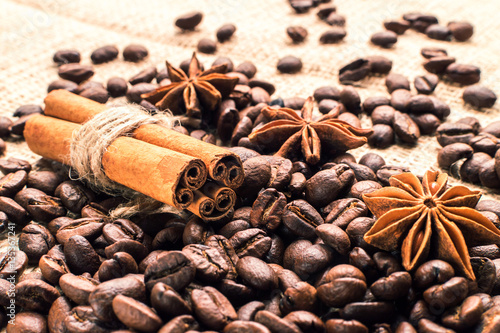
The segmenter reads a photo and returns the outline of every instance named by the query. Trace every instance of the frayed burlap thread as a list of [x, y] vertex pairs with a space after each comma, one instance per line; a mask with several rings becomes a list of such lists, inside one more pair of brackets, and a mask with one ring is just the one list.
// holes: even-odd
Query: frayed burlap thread
[[174, 126], [176, 120], [168, 113], [160, 113], [153, 116], [137, 105], [127, 104], [116, 106], [112, 106], [107, 110], [99, 114], [84, 124], [73, 135], [70, 147], [70, 165], [76, 171], [79, 180], [83, 180], [93, 190], [116, 196], [121, 196], [130, 201], [117, 207], [110, 215], [115, 218], [121, 217], [125, 218], [140, 213], [150, 213], [162, 210], [166, 205], [149, 197], [115, 182], [106, 176], [102, 166], [102, 159], [104, 154], [113, 141], [122, 136], [131, 136], [133, 131], [142, 125], [155, 124], [170, 128]]

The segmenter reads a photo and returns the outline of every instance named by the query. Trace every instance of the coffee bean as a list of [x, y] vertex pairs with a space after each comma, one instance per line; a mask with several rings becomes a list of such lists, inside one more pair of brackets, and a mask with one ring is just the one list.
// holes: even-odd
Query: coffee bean
[[149, 53], [147, 49], [142, 45], [136, 44], [131, 44], [124, 48], [123, 53], [123, 57], [125, 61], [136, 62], [138, 62], [142, 60], [146, 57], [147, 57]]
[[320, 7], [316, 14], [319, 19], [323, 20], [327, 18], [330, 14], [336, 12], [337, 7], [330, 5], [325, 5]]
[[463, 93], [463, 98], [464, 102], [473, 106], [477, 108], [491, 108], [496, 103], [497, 97], [493, 91], [486, 87], [478, 85], [474, 85], [466, 88]]
[[315, 100], [319, 103], [320, 102], [324, 99], [327, 99], [339, 101], [340, 99], [340, 91], [338, 88], [330, 86], [325, 86], [318, 88], [315, 90], [313, 95]]
[[341, 318], [349, 320], [356, 320], [368, 325], [377, 322], [384, 322], [390, 319], [394, 314], [395, 308], [393, 303], [387, 302], [354, 302], [346, 305], [340, 312]]
[[408, 114], [403, 113], [396, 111], [394, 115], [393, 126], [394, 131], [399, 139], [403, 142], [411, 144], [415, 144], [418, 140], [420, 136], [420, 131], [416, 123], [412, 120]]
[[432, 24], [426, 28], [425, 33], [429, 38], [439, 40], [446, 41], [450, 41], [452, 36], [450, 29], [444, 26], [437, 24]]
[[316, 228], [315, 232], [323, 241], [327, 245], [331, 247], [340, 254], [345, 255], [350, 251], [351, 243], [349, 237], [346, 232], [337, 226], [330, 224], [322, 224]]
[[138, 274], [138, 267], [136, 262], [133, 257], [129, 254], [125, 252], [118, 252], [113, 254], [112, 258], [104, 261], [99, 268], [98, 273], [99, 281], [104, 282], [115, 278], [119, 278], [127, 275], [128, 274]]
[[490, 155], [490, 156], [494, 156], [496, 152], [500, 146], [500, 140], [494, 136], [488, 133], [484, 132], [476, 136], [469, 141], [470, 146], [474, 149], [474, 151], [480, 152], [484, 152]]
[[203, 38], [201, 39], [200, 39], [197, 45], [197, 50], [202, 53], [209, 54], [214, 54], [217, 48], [217, 45], [215, 41], [209, 38]]
[[424, 33], [428, 26], [432, 24], [436, 24], [438, 23], [438, 19], [433, 15], [418, 13], [409, 13], [411, 14], [407, 14], [403, 15], [403, 18], [411, 22], [411, 28], [418, 31], [419, 32]]
[[447, 56], [435, 56], [424, 62], [423, 66], [428, 72], [436, 74], [444, 74], [447, 70], [448, 67], [455, 63], [455, 58]]
[[267, 228], [265, 229], [274, 230], [281, 224], [281, 216], [286, 204], [286, 199], [283, 193], [277, 191], [277, 190], [271, 188], [263, 191], [259, 194], [253, 205], [250, 217], [250, 224], [254, 227]]
[[423, 318], [418, 323], [418, 331], [421, 332], [450, 332], [450, 330], [448, 330], [444, 327], [430, 320]]
[[429, 59], [434, 57], [447, 56], [448, 54], [446, 50], [445, 49], [437, 48], [422, 48], [421, 50], [421, 54], [424, 58]]
[[60, 295], [56, 289], [44, 281], [36, 279], [29, 279], [18, 283], [15, 288], [16, 302], [20, 306], [29, 311], [36, 311], [42, 313], [47, 313], [51, 305]]
[[79, 51], [72, 49], [67, 49], [65, 50], [60, 50], [56, 52], [53, 56], [53, 61], [57, 64], [59, 65], [71, 63], [79, 63], [81, 59], [81, 57]]
[[107, 85], [107, 90], [110, 96], [113, 97], [119, 97], [124, 96], [127, 92], [128, 87], [127, 83], [123, 78], [117, 77], [113, 77], [108, 80]]
[[0, 179], [0, 196], [12, 196], [16, 193], [22, 189], [27, 182], [28, 176], [27, 172], [23, 170], [20, 170], [13, 173], [10, 173], [1, 178]]
[[453, 63], [446, 67], [446, 74], [449, 79], [454, 82], [464, 85], [470, 85], [479, 82], [480, 78], [480, 70], [477, 66], [464, 64]]
[[296, 273], [305, 280], [309, 276], [318, 272], [327, 267], [333, 258], [335, 253], [330, 247], [323, 244], [314, 244], [314, 245], [307, 247], [304, 251], [299, 254], [295, 260], [293, 270]]
[[83, 186], [79, 183], [75, 181], [65, 181], [59, 185], [53, 193], [61, 199], [64, 206], [69, 210], [75, 213], [79, 213], [84, 206], [90, 203], [94, 199], [94, 195], [91, 190]]
[[375, 45], [380, 46], [384, 48], [391, 48], [397, 41], [397, 35], [394, 31], [386, 31], [378, 32], [372, 35], [370, 39], [371, 42]]
[[410, 23], [408, 21], [404, 20], [393, 20], [391, 21], [385, 21], [384, 23], [384, 27], [388, 30], [395, 32], [396, 34], [401, 35], [405, 33], [410, 27]]
[[370, 56], [366, 57], [369, 63], [371, 73], [376, 74], [387, 74], [391, 71], [392, 67], [392, 60], [389, 59], [383, 56], [379, 56], [375, 55], [376, 56]]
[[47, 92], [50, 92], [54, 90], [61, 89], [67, 90], [71, 92], [75, 92], [78, 86], [78, 84], [69, 80], [59, 79], [50, 83], [47, 89]]
[[325, 327], [323, 321], [319, 317], [312, 313], [308, 311], [293, 311], [285, 316], [283, 319], [296, 325], [303, 332], [319, 333], [325, 331]]
[[93, 51], [90, 57], [93, 63], [96, 64], [100, 64], [104, 63], [109, 62], [117, 58], [119, 52], [116, 46], [112, 45], [105, 45], [107, 46], [100, 47]]
[[467, 295], [468, 289], [467, 280], [462, 277], [454, 277], [449, 280], [443, 284], [433, 286], [427, 289], [423, 294], [424, 299], [429, 305], [431, 309], [440, 310], [454, 306], [458, 305], [464, 300]]
[[479, 173], [483, 165], [484, 165], [493, 159], [486, 153], [479, 152], [475, 153], [462, 164], [460, 168], [460, 177], [465, 181], [473, 183], [480, 183]]
[[93, 279], [87, 278], [81, 275], [75, 275], [71, 273], [68, 273], [61, 276], [59, 283], [60, 287], [66, 296], [67, 297], [77, 304], [82, 305], [89, 305], [89, 296], [97, 287], [99, 283]]
[[410, 99], [408, 103], [408, 111], [412, 113], [418, 114], [427, 113], [432, 113], [434, 110], [434, 104], [432, 100], [429, 96], [418, 94], [420, 95], [412, 96]]
[[[43, 114], [43, 109], [38, 105], [34, 105], [30, 104], [28, 105], [22, 105], [16, 109], [12, 115], [14, 117], [20, 117], [32, 114]], [[6, 117], [2, 117], [2, 122], [9, 122], [7, 121], [13, 122], [8, 118]], [[1, 135], [4, 136], [8, 136], [8, 134], [6, 135]]]
[[470, 23], [466, 22], [449, 22], [447, 27], [448, 27], [456, 40], [461, 42], [466, 41], [473, 35], [473, 27]]
[[332, 26], [344, 27], [346, 23], [346, 18], [343, 16], [339, 14], [335, 13], [330, 13], [326, 19], [323, 20], [328, 24]]
[[440, 167], [446, 169], [450, 167], [454, 163], [459, 160], [463, 158], [470, 158], [474, 151], [472, 147], [466, 144], [460, 142], [456, 142], [458, 143], [453, 143], [446, 146], [439, 151], [438, 156], [438, 163]]
[[444, 314], [442, 321], [443, 325], [458, 331], [466, 330], [471, 328], [475, 325], [480, 321], [483, 310], [483, 305], [480, 296], [468, 296], [461, 305]]
[[369, 61], [367, 59], [359, 58], [344, 66], [339, 69], [339, 81], [343, 84], [349, 84], [347, 83], [361, 80], [366, 77], [369, 73], [371, 69]]
[[[243, 74], [249, 79], [253, 78], [255, 75], [257, 71], [257, 69], [255, 65], [251, 62], [249, 61], [245, 61], [241, 63], [235, 68], [235, 71]], [[240, 84], [244, 84], [242, 83], [240, 82]]]
[[489, 133], [489, 134], [493, 135], [498, 138], [500, 138], [500, 121], [494, 121], [490, 123], [487, 126], [482, 129], [481, 128], [481, 132]]
[[157, 333], [183, 332], [187, 332], [190, 330], [196, 332], [200, 327], [197, 321], [190, 315], [182, 315], [174, 318], [164, 325]]
[[468, 144], [474, 136], [474, 131], [472, 126], [466, 124], [460, 123], [444, 123], [438, 127], [436, 131], [438, 143], [443, 147], [452, 143], [460, 142]]
[[192, 244], [183, 248], [182, 251], [190, 260], [194, 265], [196, 269], [196, 275], [199, 280], [209, 282], [218, 282], [227, 275], [229, 269], [229, 265], [218, 249], [208, 246], [200, 244]]
[[[32, 114], [30, 115], [23, 116], [18, 119], [12, 123], [12, 125], [7, 129], [11, 132], [9, 133], [19, 136], [23, 136], [24, 129], [26, 124], [27, 120], [36, 114]], [[2, 155], [5, 151], [5, 147], [4, 146], [2, 150], [3, 150]]]
[[73, 236], [82, 236], [88, 239], [93, 240], [101, 234], [103, 226], [104, 226], [103, 219], [99, 218], [82, 218], [77, 220], [67, 221], [63, 221], [64, 225], [57, 230], [56, 237], [59, 243], [64, 244]]
[[0, 210], [6, 214], [10, 220], [18, 225], [22, 226], [26, 224], [31, 220], [26, 210], [16, 202], [8, 197], [0, 197]]
[[338, 43], [343, 40], [346, 35], [347, 34], [345, 29], [341, 27], [334, 27], [324, 32], [320, 37], [319, 41], [323, 44], [331, 44]]
[[19, 249], [23, 251], [28, 257], [31, 264], [38, 263], [41, 257], [49, 251], [49, 249], [55, 245], [55, 241], [54, 237], [50, 234], [49, 230], [41, 225], [33, 224], [29, 224], [23, 228], [21, 233], [19, 237]]
[[500, 178], [497, 174], [496, 170], [495, 169], [495, 161], [494, 159], [490, 159], [479, 168], [479, 177], [480, 183], [484, 186], [491, 188], [499, 188], [500, 186]]
[[14, 320], [9, 321], [6, 327], [6, 333], [34, 333], [36, 332], [41, 333], [47, 333], [47, 322], [46, 318], [42, 315], [38, 313], [29, 311], [24, 311], [17, 314]]
[[156, 332], [162, 325], [162, 319], [146, 305], [138, 301], [133, 298], [122, 295], [118, 295], [113, 298], [112, 304], [113, 310], [118, 319], [128, 327], [134, 329], [146, 332]]
[[203, 13], [198, 11], [193, 11], [188, 13], [187, 13], [177, 18], [176, 17], [175, 25], [180, 28], [186, 30], [194, 30], [195, 27], [202, 21], [203, 17]]
[[391, 176], [399, 174], [406, 172], [410, 172], [409, 168], [390, 165], [384, 165], [378, 170], [376, 174], [378, 179], [378, 181], [382, 183], [382, 185], [387, 186], [389, 185], [389, 180]]
[[392, 124], [394, 120], [395, 109], [393, 107], [386, 105], [381, 105], [383, 106], [376, 107], [373, 111], [371, 115], [373, 125], [378, 124], [392, 125]]
[[70, 63], [68, 64], [64, 64], [59, 67], [58, 74], [62, 79], [68, 80], [72, 81], [76, 83], [80, 83], [88, 79], [94, 75], [94, 70], [92, 66], [88, 65], [82, 65], [74, 63]]
[[229, 23], [223, 25], [217, 30], [216, 35], [218, 41], [222, 43], [230, 39], [235, 32], [237, 27], [233, 24]]
[[323, 210], [323, 214], [327, 215], [325, 219], [325, 223], [332, 224], [341, 228], [345, 230], [350, 222], [355, 218], [359, 217], [366, 216], [368, 210], [365, 204], [360, 200], [352, 198], [347, 198], [334, 201], [327, 206]]
[[434, 134], [437, 129], [441, 123], [441, 122], [438, 117], [433, 114], [429, 113], [424, 113], [422, 114], [417, 114], [419, 115], [411, 114], [410, 115], [411, 119], [417, 124], [419, 128], [422, 135], [430, 135]]
[[214, 233], [212, 228], [199, 218], [195, 216], [190, 218], [184, 229], [183, 236], [183, 242], [185, 245], [192, 244], [201, 244], [205, 242], [209, 236], [210, 236]]
[[13, 276], [18, 277], [22, 275], [28, 264], [28, 257], [24, 252], [19, 250], [13, 251], [8, 251], [0, 253], [0, 278], [3, 279], [11, 278]]
[[98, 255], [92, 247], [88, 240], [82, 236], [76, 235], [69, 238], [66, 242], [64, 246], [64, 253], [67, 261], [68, 267], [70, 267], [71, 271], [77, 274], [83, 274], [84, 272], [88, 272], [92, 275], [98, 271], [100, 264], [100, 259]]
[[95, 311], [89, 306], [75, 306], [71, 311], [68, 316], [64, 320], [64, 326], [68, 332], [84, 332], [89, 331], [99, 333], [105, 333], [109, 331], [106, 324], [99, 320], [95, 314]]
[[157, 71], [156, 67], [149, 67], [141, 71], [129, 79], [130, 84], [135, 85], [142, 82], [146, 83], [150, 83], [156, 76], [157, 75]]
[[407, 295], [411, 286], [412, 282], [411, 275], [407, 272], [395, 272], [386, 277], [380, 278], [371, 285], [370, 289], [374, 296], [381, 300], [386, 301], [392, 301]]
[[167, 285], [161, 282], [156, 283], [151, 291], [151, 304], [160, 315], [165, 318], [170, 318], [191, 313], [191, 307], [174, 289]]
[[387, 88], [390, 94], [391, 93], [397, 89], [401, 89], [410, 90], [410, 84], [408, 80], [405, 76], [399, 74], [391, 73], [386, 78], [385, 83]]
[[65, 319], [70, 313], [72, 306], [68, 298], [62, 296], [57, 298], [54, 302], [50, 308], [47, 319], [47, 324], [49, 332], [58, 333], [62, 333], [66, 332], [66, 327], [64, 324]]
[[415, 77], [414, 84], [416, 90], [421, 94], [431, 94], [435, 89], [438, 83], [439, 79], [437, 75], [431, 74], [427, 74], [427, 75]]
[[322, 207], [335, 200], [341, 192], [350, 187], [355, 178], [354, 173], [347, 165], [342, 165], [342, 164], [337, 167], [330, 169], [317, 172], [317, 173], [306, 182], [305, 191], [305, 198], [308, 203], [315, 207]]
[[237, 320], [237, 314], [233, 307], [227, 298], [216, 289], [212, 287], [204, 287], [201, 289], [193, 289], [191, 293], [191, 300], [193, 304], [193, 310], [198, 320], [205, 325], [207, 328], [215, 330], [220, 330], [227, 325], [230, 321]]
[[373, 133], [368, 139], [368, 144], [372, 147], [384, 149], [390, 146], [394, 143], [394, 132], [392, 127], [388, 125], [380, 124], [376, 124], [372, 127]]
[[294, 43], [300, 43], [304, 41], [308, 34], [307, 30], [304, 27], [300, 26], [289, 26], [286, 31], [288, 36], [291, 38]]
[[313, 0], [289, 0], [289, 2], [290, 6], [294, 9], [296, 13], [304, 13], [308, 11], [314, 5]]
[[282, 58], [278, 61], [277, 68], [281, 73], [286, 73], [291, 74], [299, 72], [302, 68], [302, 61], [297, 57], [289, 55]]
[[157, 282], [162, 282], [170, 286], [176, 290], [180, 290], [187, 286], [194, 278], [196, 271], [194, 264], [185, 254], [179, 251], [170, 251], [161, 254], [157, 257], [157, 261], [148, 265], [144, 274], [144, 280], [148, 289], [151, 290]]

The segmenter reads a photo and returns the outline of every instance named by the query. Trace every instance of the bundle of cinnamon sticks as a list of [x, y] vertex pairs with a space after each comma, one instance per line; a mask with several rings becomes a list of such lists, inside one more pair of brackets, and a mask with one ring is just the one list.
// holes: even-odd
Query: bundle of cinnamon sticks
[[[244, 177], [242, 165], [239, 157], [227, 149], [207, 143], [155, 124], [141, 125], [128, 136], [122, 136], [113, 141], [103, 154], [102, 167], [107, 177], [115, 182], [167, 204], [182, 209], [186, 209], [207, 221], [219, 219], [227, 214], [233, 208], [236, 198], [234, 189], [241, 185]], [[27, 143], [32, 151], [44, 157], [69, 164], [70, 146], [73, 133], [95, 116], [106, 110], [106, 106], [64, 90], [56, 90], [49, 93], [45, 100], [45, 115], [32, 116], [26, 124], [24, 135]]]

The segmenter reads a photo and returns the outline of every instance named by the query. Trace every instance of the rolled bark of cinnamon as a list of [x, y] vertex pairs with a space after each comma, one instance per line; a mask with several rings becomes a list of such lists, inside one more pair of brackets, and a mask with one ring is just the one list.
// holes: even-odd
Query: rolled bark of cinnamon
[[[242, 164], [240, 158], [235, 154], [224, 148], [204, 142], [158, 125], [151, 124], [141, 126], [133, 132], [133, 137], [139, 140], [201, 159], [206, 165], [211, 178], [220, 183], [231, 188], [237, 188], [243, 183], [244, 175]], [[45, 107], [44, 114], [50, 116], [81, 124], [92, 118], [96, 115], [106, 110], [106, 106], [96, 102], [69, 92], [65, 90], [54, 90], [48, 94], [45, 100]]]
[[[102, 160], [102, 166], [105, 173], [111, 180], [162, 202], [181, 209], [189, 208], [195, 214], [200, 210], [193, 206], [194, 196], [192, 189], [186, 188], [183, 184], [190, 183], [195, 175], [204, 179], [199, 179], [195, 182], [202, 185], [206, 180], [206, 171], [204, 163], [199, 159], [128, 137], [119, 137], [111, 143], [104, 154]], [[44, 157], [68, 164], [69, 160], [71, 139], [74, 131], [79, 129], [81, 125], [47, 116], [37, 115], [28, 119], [24, 132], [24, 136], [29, 147], [32, 151]]]

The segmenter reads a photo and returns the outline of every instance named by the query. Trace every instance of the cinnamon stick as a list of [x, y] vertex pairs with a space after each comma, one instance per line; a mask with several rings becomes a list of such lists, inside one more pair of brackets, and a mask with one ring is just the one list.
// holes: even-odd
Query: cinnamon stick
[[[244, 175], [240, 158], [235, 154], [228, 150], [193, 138], [158, 125], [144, 125], [133, 131], [133, 137], [139, 140], [201, 159], [206, 165], [211, 178], [220, 183], [231, 188], [237, 188], [243, 183]], [[65, 90], [54, 90], [48, 94], [45, 100], [44, 114], [76, 123], [84, 123], [98, 114], [106, 110], [106, 106], [69, 92]]]
[[[202, 161], [193, 157], [160, 147], [129, 137], [119, 137], [108, 147], [102, 158], [102, 166], [105, 173], [111, 180], [165, 203], [181, 209], [187, 208], [197, 215], [200, 210], [193, 206], [194, 196], [193, 191], [182, 184], [190, 182], [180, 180], [198, 175], [206, 178], [206, 170]], [[27, 121], [24, 133], [27, 144], [32, 151], [47, 158], [68, 164], [70, 152], [70, 145], [73, 132], [79, 129], [82, 125], [46, 116], [38, 115], [32, 117]], [[202, 178], [201, 185], [206, 181]]]

